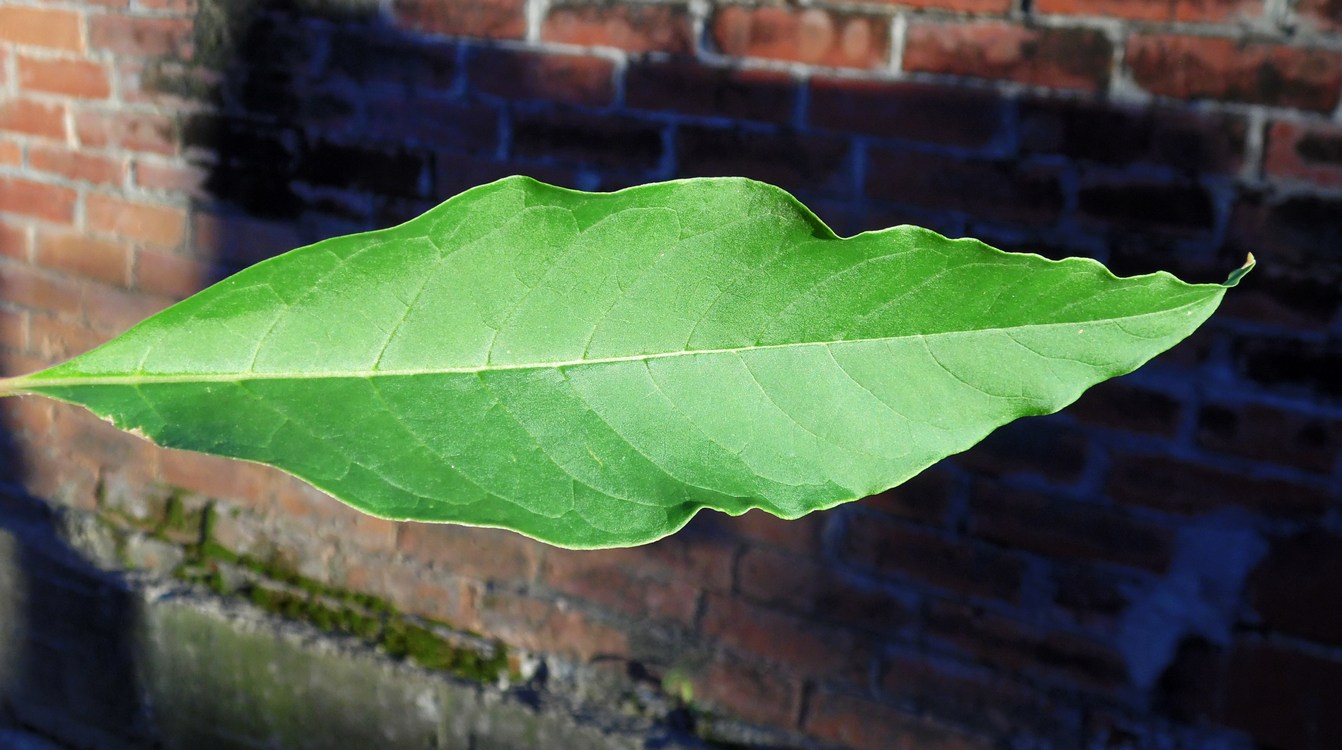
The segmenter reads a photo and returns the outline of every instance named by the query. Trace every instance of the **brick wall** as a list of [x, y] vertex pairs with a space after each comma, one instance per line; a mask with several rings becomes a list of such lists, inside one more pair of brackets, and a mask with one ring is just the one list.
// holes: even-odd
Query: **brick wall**
[[[514, 173], [590, 190], [676, 177], [743, 173], [791, 189], [843, 234], [905, 221], [1049, 256], [1092, 255], [1124, 275], [1166, 268], [1191, 281], [1219, 281], [1252, 250], [1261, 266], [1201, 332], [1130, 377], [1100, 386], [1063, 414], [1016, 423], [900, 489], [794, 522], [704, 514], [677, 536], [638, 549], [581, 554], [548, 548], [505, 532], [391, 523], [361, 516], [276, 472], [152, 447], [74, 409], [33, 399], [4, 401], [13, 482], [110, 530], [122, 566], [193, 579], [260, 560], [323, 586], [382, 597], [407, 616], [485, 635], [550, 664], [605, 672], [690, 702], [688, 715], [779, 746], [825, 743], [848, 748], [1250, 748], [1320, 750], [1342, 745], [1342, 344], [1342, 5], [1332, 0], [940, 0], [778, 3], [527, 0], [0, 0], [0, 340], [7, 372], [25, 372], [80, 352], [229, 271], [300, 244], [405, 219], [467, 187]], [[205, 528], [166, 533], [183, 508]]]

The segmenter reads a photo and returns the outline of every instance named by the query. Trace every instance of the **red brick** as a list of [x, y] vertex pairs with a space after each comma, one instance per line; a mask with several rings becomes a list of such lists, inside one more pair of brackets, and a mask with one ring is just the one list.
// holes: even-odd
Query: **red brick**
[[547, 549], [540, 576], [556, 592], [590, 601], [606, 609], [631, 615], [647, 621], [669, 621], [685, 627], [692, 625], [698, 607], [699, 591], [689, 583], [673, 580], [666, 580], [640, 573], [622, 564], [624, 555], [614, 551], [570, 551], [557, 549]]
[[210, 176], [207, 168], [187, 163], [148, 161], [137, 159], [133, 165], [134, 185], [145, 190], [197, 197], [205, 197], [207, 193], [206, 184]]
[[197, 251], [225, 264], [237, 266], [248, 265], [306, 244], [297, 227], [292, 224], [246, 216], [234, 216], [196, 211], [192, 215], [192, 237], [190, 245]]
[[126, 246], [121, 243], [91, 238], [74, 232], [53, 231], [40, 231], [36, 247], [35, 260], [38, 265], [55, 270], [123, 286], [129, 282], [130, 255]]
[[660, 162], [663, 151], [662, 124], [633, 118], [561, 111], [519, 113], [514, 117], [513, 140], [517, 155], [527, 158], [549, 158], [628, 170], [652, 168]]
[[86, 198], [85, 208], [87, 225], [94, 231], [111, 234], [158, 247], [172, 247], [182, 244], [185, 232], [185, 211], [179, 207], [145, 203], [98, 193], [90, 193]]
[[625, 657], [629, 652], [629, 637], [622, 632], [593, 619], [581, 611], [560, 609], [554, 602], [544, 601], [502, 591], [488, 591], [481, 598], [479, 604], [480, 616], [484, 631], [510, 645], [531, 651], [573, 656], [587, 662], [598, 658]]
[[1342, 4], [1335, 0], [1300, 0], [1295, 9], [1297, 14], [1316, 28], [1323, 31], [1335, 31], [1342, 30]]
[[995, 746], [988, 738], [975, 736], [954, 728], [946, 727], [886, 704], [877, 703], [866, 697], [823, 691], [811, 696], [803, 726], [807, 734], [857, 750], [987, 750]]
[[91, 45], [94, 49], [112, 52], [119, 55], [137, 57], [169, 57], [179, 59], [190, 59], [193, 53], [193, 24], [191, 19], [184, 18], [130, 16], [109, 14], [100, 14], [89, 17], [89, 36]]
[[683, 124], [676, 132], [678, 173], [688, 176], [746, 176], [796, 191], [814, 190], [848, 193], [852, 178], [852, 163], [849, 140], [840, 137], [792, 132], [768, 133]]
[[[1233, 207], [1223, 258], [1227, 263], [1239, 263], [1250, 252], [1271, 262], [1264, 267], [1285, 275], [1318, 277], [1336, 286], [1336, 280], [1342, 276], [1342, 256], [1332, 250], [1342, 244], [1342, 199], [1309, 191], [1293, 191], [1280, 194], [1254, 191], [1241, 194]], [[1336, 299], [1335, 290], [1329, 297]]]
[[795, 554], [787, 554], [764, 548], [750, 548], [739, 559], [737, 571], [738, 589], [743, 596], [755, 602], [801, 614], [811, 619], [888, 635], [907, 629], [916, 620], [916, 614], [908, 604], [875, 587], [862, 585], [834, 572], [829, 566], [819, 564]]
[[902, 68], [909, 71], [1009, 80], [1029, 85], [1088, 91], [1100, 91], [1108, 84], [1113, 47], [1103, 33], [1097, 30], [1076, 28], [1029, 28], [1006, 22], [987, 21], [970, 23], [914, 22], [907, 29]]
[[81, 303], [85, 319], [90, 321], [90, 327], [101, 333], [119, 334], [166, 308], [172, 301], [167, 298], [151, 296], [138, 292], [96, 284], [84, 284], [81, 290]]
[[1006, 104], [1003, 98], [988, 91], [957, 87], [916, 83], [871, 81], [858, 79], [817, 77], [812, 79], [808, 118], [811, 125], [826, 129], [922, 142], [969, 147], [987, 146], [1002, 135], [1006, 125]]
[[47, 138], [64, 140], [66, 136], [65, 117], [65, 106], [57, 104], [42, 103], [26, 99], [12, 99], [0, 103], [0, 131], [10, 131]]
[[401, 526], [398, 544], [400, 551], [422, 562], [437, 564], [456, 574], [482, 581], [524, 582], [534, 578], [539, 548], [537, 543], [512, 532], [495, 529], [465, 527], [447, 524], [412, 523]]
[[1116, 571], [1107, 565], [1067, 564], [1052, 565], [1050, 576], [1054, 592], [1054, 605], [1081, 625], [1107, 629], [1112, 628], [1130, 605], [1129, 593], [1142, 590], [1151, 584], [1138, 573]]
[[105, 111], [93, 109], [80, 108], [75, 111], [74, 124], [76, 137], [82, 146], [88, 148], [122, 148], [130, 150], [172, 155], [177, 152], [178, 141], [177, 126], [170, 117], [153, 113], [126, 111]]
[[18, 166], [22, 160], [22, 147], [17, 141], [11, 140], [4, 140], [0, 142], [0, 166]]
[[1085, 224], [1129, 231], [1143, 231], [1151, 234], [1179, 237], [1205, 235], [1214, 230], [1218, 222], [1216, 206], [1210, 193], [1200, 182], [1192, 180], [1170, 180], [1166, 178], [1135, 178], [1085, 175], [1078, 191], [1077, 206], [1079, 216]]
[[1094, 16], [1156, 22], [1224, 22], [1257, 18], [1263, 14], [1263, 0], [1039, 0], [1035, 7], [1037, 12], [1044, 13]]
[[984, 665], [1028, 676], [1033, 675], [1052, 681], [1104, 691], [1120, 691], [1128, 682], [1126, 662], [1114, 649], [1088, 636], [1064, 631], [1050, 630], [986, 612], [978, 608], [953, 602], [935, 601], [929, 608], [927, 624], [929, 642], [944, 644]]
[[25, 351], [28, 347], [28, 314], [23, 311], [13, 311], [0, 308], [0, 347], [16, 351]]
[[1038, 492], [1008, 488], [1003, 485], [981, 481], [975, 485], [970, 502], [969, 532], [976, 536], [1014, 549], [1034, 552], [1059, 559], [1103, 561], [1160, 571], [1165, 569], [1171, 558], [1173, 535], [1168, 529], [1137, 519], [1120, 510], [1091, 503], [1046, 496]]
[[886, 655], [880, 667], [879, 683], [882, 695], [897, 704], [915, 709], [923, 716], [955, 726], [999, 737], [1028, 735], [1049, 737], [1058, 746], [1078, 746], [1075, 712], [1014, 676], [997, 674], [977, 666], [967, 666], [923, 654], [897, 652]]
[[1178, 400], [1168, 395], [1119, 382], [1109, 381], [1085, 392], [1080, 399], [1068, 408], [1068, 414], [1080, 421], [1102, 427], [1172, 437], [1178, 429], [1183, 406]]
[[386, 599], [400, 611], [444, 623], [461, 630], [479, 631], [483, 629], [476, 604], [481, 593], [477, 583], [436, 572], [386, 561], [369, 555], [347, 557], [344, 587]]
[[789, 727], [795, 724], [801, 701], [801, 690], [799, 682], [795, 676], [737, 658], [723, 655], [715, 658], [692, 678], [694, 705], [710, 707], [735, 718], [761, 725], [779, 727]]
[[862, 500], [862, 506], [895, 516], [936, 526], [943, 523], [950, 508], [956, 487], [955, 478], [945, 464], [925, 470], [902, 484]]
[[43, 272], [31, 266], [0, 262], [0, 286], [4, 291], [5, 302], [39, 311], [44, 311], [63, 316], [76, 316], [80, 310], [79, 284], [75, 281]]
[[249, 506], [256, 506], [262, 499], [274, 470], [264, 466], [211, 455], [179, 450], [165, 450], [160, 453], [160, 463], [162, 480], [169, 485], [197, 493], [206, 497], [233, 500]]
[[1074, 159], [1108, 165], [1152, 164], [1168, 166], [1187, 173], [1237, 174], [1243, 164], [1248, 128], [1244, 117], [1235, 114], [1197, 112], [1171, 107], [1130, 107], [1103, 103], [1051, 98], [1032, 98], [1022, 102], [1020, 108], [1021, 148], [1028, 153], [1058, 154]]
[[613, 47], [636, 53], [657, 52], [688, 54], [693, 52], [693, 26], [686, 6], [660, 5], [629, 5], [586, 3], [566, 3], [550, 7], [540, 30], [541, 40], [577, 45]]
[[1081, 478], [1086, 469], [1088, 453], [1088, 443], [1084, 435], [1056, 420], [1041, 419], [1017, 421], [998, 428], [977, 445], [954, 458], [955, 464], [966, 468], [978, 474], [996, 477], [1024, 475], [1040, 476], [1057, 483], [1075, 482]]
[[135, 287], [149, 293], [177, 299], [182, 299], [198, 291], [211, 281], [210, 271], [207, 265], [193, 259], [176, 255], [159, 253], [141, 249], [135, 254]]
[[785, 520], [758, 508], [728, 520], [724, 527], [736, 536], [772, 547], [779, 548], [805, 555], [812, 555], [819, 552], [822, 532], [828, 519], [827, 514], [816, 512], [795, 520]]
[[112, 186], [118, 185], [123, 182], [125, 170], [122, 161], [116, 158], [61, 148], [50, 147], [34, 144], [29, 147], [29, 164], [32, 169], [57, 175], [73, 181]]
[[31, 315], [29, 322], [29, 347], [31, 351], [46, 360], [51, 362], [68, 359], [91, 349], [105, 341], [106, 337], [87, 328], [64, 321], [41, 315]]
[[17, 178], [0, 176], [0, 212], [23, 215], [47, 221], [67, 224], [73, 221], [77, 194], [73, 189]]
[[[901, 6], [934, 9], [943, 9], [961, 13], [995, 14], [1006, 13], [1012, 9], [1013, 5], [1012, 0], [898, 0], [897, 4]], [[882, 2], [890, 2], [893, 0], [882, 0]]]
[[994, 219], [1023, 224], [1052, 224], [1059, 218], [1065, 203], [1058, 167], [1025, 164], [1012, 160], [967, 159], [946, 155], [909, 150], [874, 147], [869, 150], [866, 191], [871, 197], [903, 204], [938, 210], [959, 212], [981, 219]]
[[1214, 404], [1204, 405], [1198, 416], [1197, 443], [1206, 449], [1295, 467], [1325, 474], [1331, 470], [1342, 451], [1342, 421], [1306, 412], [1289, 411], [1262, 405], [1233, 406]]
[[1270, 178], [1306, 181], [1325, 188], [1342, 188], [1342, 126], [1313, 125], [1287, 121], [1273, 123], [1268, 131], [1264, 170]]
[[520, 39], [526, 34], [525, 0], [395, 0], [391, 6], [399, 26], [417, 31], [452, 36], [478, 37], [493, 39]]
[[24, 226], [7, 224], [0, 220], [0, 256], [11, 258], [21, 261], [26, 261], [29, 257], [29, 243], [30, 233], [28, 228]]
[[1259, 746], [1288, 750], [1326, 750], [1342, 746], [1342, 712], [1338, 712], [1335, 696], [1342, 695], [1342, 661], [1311, 654], [1282, 645], [1242, 642], [1233, 650], [1224, 688], [1224, 703], [1221, 722], [1247, 732]]
[[678, 59], [666, 61], [641, 60], [631, 63], [625, 73], [626, 104], [635, 108], [783, 123], [792, 119], [797, 95], [797, 85], [790, 74], [778, 71], [740, 69], [707, 66], [697, 62]]
[[537, 99], [595, 106], [609, 104], [614, 96], [614, 63], [607, 59], [590, 56], [564, 55], [489, 48], [473, 49], [467, 64], [467, 74], [473, 88], [480, 92], [511, 99]]
[[764, 608], [725, 595], [709, 594], [701, 626], [703, 636], [741, 655], [806, 674], [815, 679], [832, 678], [862, 681], [867, 669], [868, 650], [849, 630], [817, 624], [799, 617]]
[[1113, 461], [1107, 486], [1109, 495], [1118, 502], [1181, 514], [1201, 514], [1232, 506], [1239, 506], [1277, 518], [1311, 518], [1320, 515], [1330, 505], [1327, 493], [1308, 486], [1279, 479], [1260, 478], [1187, 463], [1165, 456], [1119, 455]]
[[840, 556], [844, 561], [896, 579], [907, 578], [964, 594], [1014, 601], [1019, 598], [1025, 563], [1019, 556], [966, 540], [958, 540], [907, 524], [873, 516], [849, 520], [840, 547]]
[[54, 58], [37, 58], [19, 54], [17, 58], [19, 87], [23, 90], [59, 94], [88, 99], [106, 99], [111, 93], [110, 76], [106, 66], [91, 61]]
[[1250, 576], [1247, 586], [1251, 605], [1265, 628], [1333, 646], [1342, 646], [1342, 598], [1337, 595], [1342, 575], [1342, 537], [1319, 530], [1312, 530], [1297, 535], [1275, 539], [1269, 553]]
[[0, 8], [0, 41], [20, 45], [44, 47], [76, 52], [83, 52], [81, 28], [82, 19], [80, 13], [64, 10], [7, 5]]
[[827, 11], [816, 8], [802, 10], [780, 7], [728, 7], [720, 10], [712, 20], [712, 36], [717, 47], [725, 54], [738, 57], [758, 57], [829, 66], [871, 69], [886, 66], [889, 55], [888, 21], [880, 17]]
[[1128, 40], [1126, 58], [1135, 81], [1154, 94], [1184, 99], [1209, 99], [1253, 103], [1329, 112], [1337, 105], [1342, 81], [1342, 54], [1321, 50], [1289, 47], [1264, 43], [1239, 42], [1231, 39], [1168, 35], [1135, 35]]

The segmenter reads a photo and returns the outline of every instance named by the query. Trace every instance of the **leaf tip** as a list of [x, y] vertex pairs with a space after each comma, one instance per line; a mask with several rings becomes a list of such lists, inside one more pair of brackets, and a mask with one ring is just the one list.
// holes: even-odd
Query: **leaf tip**
[[1228, 288], [1236, 286], [1256, 265], [1256, 260], [1253, 254], [1249, 252], [1243, 265], [1231, 273], [1227, 280], [1221, 285]]

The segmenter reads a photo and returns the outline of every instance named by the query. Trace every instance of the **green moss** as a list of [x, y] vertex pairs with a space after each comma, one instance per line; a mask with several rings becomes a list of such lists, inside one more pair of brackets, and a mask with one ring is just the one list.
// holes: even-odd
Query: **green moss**
[[389, 621], [382, 640], [383, 647], [391, 655], [412, 660], [428, 669], [446, 671], [468, 679], [480, 682], [492, 682], [508, 669], [507, 649], [501, 644], [496, 642], [488, 655], [472, 648], [453, 645], [430, 629], [407, 622], [402, 618], [398, 617]]

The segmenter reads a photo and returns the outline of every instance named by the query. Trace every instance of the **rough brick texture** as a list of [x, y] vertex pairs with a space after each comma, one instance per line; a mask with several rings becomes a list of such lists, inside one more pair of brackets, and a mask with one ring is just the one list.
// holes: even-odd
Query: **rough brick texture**
[[[844, 235], [905, 221], [1049, 257], [1092, 255], [1124, 274], [1170, 270], [1191, 281], [1218, 281], [1253, 251], [1261, 264], [1200, 333], [1130, 377], [1096, 387], [1060, 415], [1022, 421], [906, 484], [862, 501], [787, 523], [755, 511], [735, 519], [705, 512], [677, 535], [638, 549], [594, 553], [553, 550], [503, 531], [393, 523], [363, 516], [274, 471], [155, 448], [69, 406], [6, 398], [0, 452], [15, 486], [129, 540], [106, 562], [161, 577], [199, 550], [199, 533], [167, 527], [167, 508], [191, 518], [212, 507], [214, 544], [307, 582], [369, 596], [466, 639], [499, 640], [543, 676], [588, 675], [622, 695], [584, 711], [656, 714], [660, 732], [694, 733], [725, 746], [973, 750], [1001, 747], [1324, 750], [1342, 742], [1333, 696], [1342, 688], [1342, 551], [1337, 522], [1342, 496], [1342, 5], [1334, 0], [933, 0], [785, 3], [664, 0], [324, 0], [273, 4], [177, 0], [0, 0], [0, 351], [6, 374], [27, 371], [86, 350], [237, 268], [325, 237], [399, 223], [463, 189], [516, 172], [568, 187], [609, 190], [649, 181], [710, 174], [750, 175], [788, 187]], [[122, 721], [76, 747], [147, 743]], [[59, 736], [65, 712], [23, 716]], [[61, 639], [82, 637], [53, 612]], [[56, 702], [51, 678], [32, 697]]]

